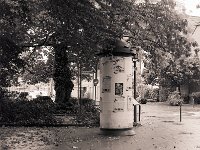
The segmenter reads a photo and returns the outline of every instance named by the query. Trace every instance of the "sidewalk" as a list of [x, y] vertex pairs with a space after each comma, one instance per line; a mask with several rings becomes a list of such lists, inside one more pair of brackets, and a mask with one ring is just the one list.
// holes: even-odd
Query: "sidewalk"
[[132, 136], [126, 136], [122, 137], [114, 136], [107, 136], [99, 135], [99, 128], [75, 127], [46, 128], [27, 128], [23, 127], [19, 128], [6, 127], [0, 128], [0, 143], [2, 148], [11, 150], [15, 148], [16, 149], [25, 150], [29, 149], [48, 150], [74, 150], [72, 149], [81, 150], [173, 150], [200, 150], [200, 106], [193, 107], [189, 105], [182, 106], [182, 122], [179, 122], [179, 106], [169, 106], [164, 103], [148, 103], [142, 106], [141, 122], [142, 126], [134, 127], [136, 135]]

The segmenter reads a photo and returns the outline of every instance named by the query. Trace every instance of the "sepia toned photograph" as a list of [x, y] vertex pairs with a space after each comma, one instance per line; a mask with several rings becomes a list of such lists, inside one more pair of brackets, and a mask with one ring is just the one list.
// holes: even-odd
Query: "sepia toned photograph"
[[0, 150], [200, 150], [200, 45], [200, 0], [0, 0]]
[[115, 83], [115, 95], [123, 95], [123, 83]]

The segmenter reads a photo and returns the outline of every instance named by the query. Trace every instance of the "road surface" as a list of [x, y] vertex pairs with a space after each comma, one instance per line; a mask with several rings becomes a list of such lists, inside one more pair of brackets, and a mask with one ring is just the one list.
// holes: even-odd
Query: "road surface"
[[46, 127], [42, 128], [30, 127], [31, 128], [23, 127], [0, 127], [0, 149], [5, 150], [74, 150], [196, 150], [200, 149], [200, 106], [193, 107], [189, 105], [182, 106], [182, 122], [180, 122], [179, 117], [179, 106], [170, 106], [165, 103], [146, 103], [148, 104], [142, 105], [141, 126], [135, 127], [133, 128], [137, 135], [131, 136], [107, 136], [99, 135], [99, 128], [89, 127], [52, 127], [48, 128]]

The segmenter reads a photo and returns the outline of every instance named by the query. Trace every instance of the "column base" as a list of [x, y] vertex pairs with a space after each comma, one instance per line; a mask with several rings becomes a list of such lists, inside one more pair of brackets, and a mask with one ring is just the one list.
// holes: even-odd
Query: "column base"
[[139, 122], [133, 122], [133, 127], [138, 127], [143, 125]]
[[132, 136], [136, 134], [134, 130], [132, 129], [134, 128], [130, 128], [126, 129], [128, 128], [124, 129], [110, 129], [100, 128], [100, 135], [104, 135], [119, 136]]

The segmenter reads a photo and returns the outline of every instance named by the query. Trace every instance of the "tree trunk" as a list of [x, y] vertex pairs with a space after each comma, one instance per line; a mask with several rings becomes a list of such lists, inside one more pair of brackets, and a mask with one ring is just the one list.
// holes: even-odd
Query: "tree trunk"
[[60, 103], [66, 103], [68, 102], [71, 95], [71, 94], [73, 87], [74, 86], [72, 81], [71, 80], [71, 74], [69, 66], [69, 63], [66, 50], [63, 45], [58, 45], [54, 47], [55, 54], [54, 67], [54, 77], [55, 87], [56, 95], [55, 102]]

